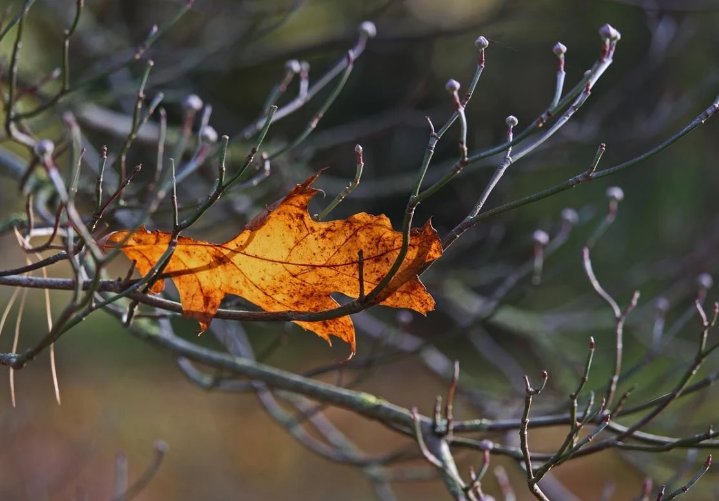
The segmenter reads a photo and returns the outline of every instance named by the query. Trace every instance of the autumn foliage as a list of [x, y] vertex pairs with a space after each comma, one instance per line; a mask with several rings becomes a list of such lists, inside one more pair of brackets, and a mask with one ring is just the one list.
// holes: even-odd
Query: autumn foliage
[[[174, 252], [164, 270], [178, 288], [185, 315], [197, 319], [203, 332], [208, 327], [226, 294], [239, 295], [267, 312], [294, 311], [317, 312], [333, 309], [340, 305], [330, 296], [337, 292], [353, 298], [360, 297], [360, 267], [364, 289], [369, 292], [388, 274], [401, 248], [402, 234], [394, 230], [387, 216], [359, 213], [342, 220], [318, 222], [308, 213], [308, 203], [318, 191], [311, 187], [317, 176], [313, 176], [290, 191], [288, 195], [255, 218], [234, 238], [221, 245], [179, 236]], [[423, 227], [412, 229], [406, 256], [398, 270], [374, 301], [387, 306], [411, 309], [424, 314], [434, 309], [435, 302], [417, 276], [418, 270], [442, 255], [442, 245], [434, 229], [428, 221]], [[171, 243], [172, 234], [165, 232], [142, 229], [136, 232], [118, 231], [109, 235], [105, 243], [106, 248], [120, 248], [143, 275], [149, 272]], [[351, 318], [347, 315], [313, 322], [301, 321], [295, 322], [330, 342], [330, 336], [335, 336], [350, 344], [355, 352], [355, 334]], [[161, 292], [165, 285], [160, 279], [150, 288], [153, 293]]]

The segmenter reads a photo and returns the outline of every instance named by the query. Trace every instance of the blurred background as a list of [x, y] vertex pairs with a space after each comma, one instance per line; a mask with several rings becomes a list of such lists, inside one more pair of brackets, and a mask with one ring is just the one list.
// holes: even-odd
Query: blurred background
[[[535, 153], [512, 166], [489, 201], [490, 207], [533, 193], [586, 170], [600, 142], [608, 144], [600, 168], [634, 157], [666, 139], [706, 108], [719, 93], [719, 2], [695, 0], [366, 0], [362, 2], [318, 0], [199, 1], [147, 53], [155, 62], [145, 93], [164, 92], [170, 128], [180, 125], [183, 99], [193, 93], [212, 106], [211, 127], [236, 139], [230, 149], [230, 161], [239, 164], [249, 148], [240, 133], [259, 116], [267, 93], [282, 77], [287, 59], [309, 61], [312, 83], [354, 45], [360, 21], [374, 20], [378, 33], [357, 62], [345, 88], [309, 138], [272, 164], [272, 176], [254, 191], [235, 193], [191, 232], [214, 242], [236, 235], [250, 216], [320, 168], [329, 167], [317, 183], [330, 200], [355, 174], [354, 144], [363, 145], [366, 165], [361, 185], [332, 215], [338, 218], [360, 211], [386, 214], [398, 225], [429, 135], [425, 115], [441, 125], [452, 110], [444, 82], [453, 77], [466, 86], [475, 69], [477, 35], [489, 38], [486, 68], [467, 110], [470, 153], [504, 142], [506, 115], [516, 115], [522, 128], [543, 112], [553, 94], [556, 60], [551, 50], [556, 41], [566, 44], [567, 89], [594, 63], [600, 50], [599, 26], [608, 22], [623, 34], [612, 65], [575, 118]], [[537, 399], [534, 412], [556, 412], [576, 385], [590, 334], [598, 344], [591, 388], [602, 388], [614, 357], [610, 309], [594, 295], [582, 271], [579, 249], [605, 218], [608, 187], [618, 185], [625, 191], [616, 219], [593, 250], [594, 269], [607, 290], [625, 306], [636, 288], [643, 294], [626, 330], [626, 364], [630, 367], [648, 354], [656, 298], [668, 299], [667, 325], [676, 326], [671, 346], [636, 374], [631, 404], [662, 394], [693, 355], [699, 322], [686, 315], [697, 292], [697, 276], [716, 273], [719, 262], [718, 123], [708, 122], [664, 152], [628, 170], [496, 217], [470, 231], [422, 278], [439, 305], [426, 319], [382, 308], [357, 316], [359, 361], [346, 372], [362, 375], [355, 387], [427, 413], [448, 384], [414, 351], [388, 350], [382, 332], [401, 330], [462, 365], [460, 417], [518, 417], [522, 402], [522, 374], [552, 373], [546, 397]], [[0, 499], [105, 499], [112, 494], [118, 453], [127, 457], [131, 482], [152, 462], [154, 441], [163, 439], [170, 448], [155, 478], [136, 499], [371, 499], [375, 491], [359, 469], [337, 465], [306, 450], [264, 414], [254, 395], [204, 391], [185, 379], [171, 357], [128, 335], [115, 319], [99, 311], [57, 343], [57, 356], [62, 405], [55, 403], [47, 354], [16, 374], [17, 408], [11, 407], [8, 384], [0, 386]], [[70, 52], [73, 79], [98, 73], [141, 43], [153, 26], [171, 19], [185, 3], [174, 0], [87, 0]], [[567, 490], [564, 499], [632, 499], [640, 494], [644, 477], [681, 484], [700, 466], [707, 451], [651, 455], [610, 451], [562, 465], [553, 478]], [[78, 118], [88, 145], [87, 162], [92, 162], [102, 144], [117, 152], [123, 142], [101, 112], [130, 117], [142, 64], [128, 66], [65, 100], [57, 113], [41, 117], [33, 125], [49, 137], [62, 136], [61, 111], [71, 110]], [[263, 362], [304, 374], [344, 359], [346, 346], [327, 347], [320, 339], [290, 324], [244, 325]], [[75, 15], [73, 0], [37, 0], [28, 17], [20, 76], [34, 82], [60, 64], [63, 31]], [[579, 221], [566, 243], [545, 262], [541, 284], [520, 281], [491, 318], [472, 318], [469, 312], [533, 255], [532, 233], [538, 229], [557, 234], [565, 207], [575, 208]], [[415, 221], [431, 219], [443, 236], [472, 208], [498, 159], [491, 158], [467, 168], [459, 178], [420, 207]], [[650, 431], [675, 437], [703, 432], [716, 418], [716, 390], [712, 388], [676, 403]], [[326, 414], [367, 452], [380, 453], [407, 442], [382, 426], [332, 408]], [[41, 336], [46, 327], [42, 291], [30, 291], [20, 327], [22, 346]], [[312, 103], [271, 128], [269, 145], [282, 145], [298, 136], [320, 104]], [[447, 491], [435, 477], [392, 484], [399, 499], [444, 499]], [[0, 223], [23, 214], [23, 202], [14, 179], [1, 176]], [[427, 179], [438, 179], [457, 157], [457, 128], [452, 128], [439, 146]], [[3, 269], [25, 264], [8, 224], [0, 235]], [[564, 438], [564, 428], [533, 431], [530, 441], [537, 450], [551, 450]], [[691, 499], [717, 499], [716, 475], [711, 471], [691, 493]], [[211, 161], [197, 173], [199, 180], [186, 196], [200, 199], [216, 170]], [[140, 142], [131, 150], [130, 163], [154, 163], [154, 145]], [[500, 459], [521, 499], [528, 499], [518, 465]], [[176, 331], [197, 342], [217, 347], [211, 334], [196, 340], [191, 321], [176, 320]], [[2, 351], [10, 351], [17, 311], [12, 310], [0, 342]], [[481, 461], [478, 452], [458, 452], [463, 471]], [[0, 62], [7, 68], [13, 36], [0, 41]], [[501, 498], [495, 477], [487, 476], [485, 491]], [[65, 264], [49, 268], [50, 276], [69, 276]], [[378, 353], [390, 353], [367, 369], [360, 364]], [[0, 307], [8, 303], [12, 289], [0, 286]], [[59, 311], [66, 295], [52, 292], [52, 305]], [[155, 226], [166, 230], [172, 222], [167, 211]], [[0, 148], [23, 154], [4, 138]], [[336, 371], [318, 377], [337, 384]], [[515, 436], [492, 437], [513, 444]], [[11, 13], [21, 2], [8, 0]], [[297, 91], [293, 82], [285, 102]]]

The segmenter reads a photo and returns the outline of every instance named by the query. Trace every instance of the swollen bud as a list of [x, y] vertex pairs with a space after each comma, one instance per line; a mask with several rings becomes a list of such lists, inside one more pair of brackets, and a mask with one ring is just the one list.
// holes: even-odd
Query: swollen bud
[[620, 187], [615, 186], [607, 188], [606, 195], [610, 200], [618, 202], [622, 201], [624, 197], [624, 192]]
[[451, 79], [447, 81], [446, 86], [446, 90], [450, 92], [451, 93], [455, 93], [459, 91], [460, 87], [460, 83], [453, 79]]
[[579, 216], [576, 210], [572, 208], [566, 208], [561, 211], [561, 218], [564, 222], [573, 226], [577, 224], [579, 220]]
[[566, 52], [567, 51], [567, 47], [563, 44], [561, 42], [557, 42], [554, 46], [552, 50], [555, 55], [559, 57], [563, 56]]
[[155, 450], [159, 453], [164, 454], [168, 452], [169, 450], [169, 444], [166, 442], [162, 440], [157, 440], [154, 445]]
[[518, 125], [518, 120], [515, 116], [511, 115], [509, 115], [505, 120], [506, 125], [511, 128], [512, 128]]
[[196, 112], [202, 109], [204, 103], [200, 97], [195, 94], [190, 94], [185, 97], [182, 101], [182, 108], [186, 111]]
[[549, 237], [547, 233], [545, 231], [541, 230], [536, 230], [533, 234], [533, 240], [535, 244], [543, 247], [547, 245], [549, 241]]
[[53, 141], [47, 139], [43, 139], [36, 142], [33, 147], [33, 151], [38, 157], [43, 158], [52, 155], [55, 147]]
[[711, 275], [707, 273], [701, 273], [697, 278], [697, 286], [705, 290], [711, 289], [713, 285], [713, 279]]
[[661, 296], [656, 299], [655, 304], [655, 308], [657, 312], [663, 314], [667, 312], [669, 308], [670, 304], [667, 298]]
[[369, 21], [365, 21], [360, 24], [359, 29], [359, 33], [363, 36], [369, 38], [373, 38], [376, 36], [377, 32], [376, 26], [373, 22]]
[[474, 42], [475, 46], [478, 50], [482, 50], [487, 48], [489, 44], [489, 42], [487, 38], [483, 36], [479, 36]]
[[285, 63], [285, 67], [286, 71], [291, 72], [296, 74], [300, 73], [300, 72], [302, 68], [300, 62], [296, 59], [291, 59], [293, 60], [289, 60]]
[[397, 322], [401, 327], [405, 327], [409, 325], [413, 318], [412, 314], [408, 311], [404, 309], [397, 311], [396, 318]]
[[616, 41], [620, 40], [621, 36], [620, 32], [608, 24], [604, 24], [599, 30], [599, 33], [602, 38], [606, 40]]
[[218, 134], [216, 130], [211, 126], [207, 125], [202, 128], [200, 132], [200, 136], [203, 142], [210, 143], [215, 143], [218, 139]]

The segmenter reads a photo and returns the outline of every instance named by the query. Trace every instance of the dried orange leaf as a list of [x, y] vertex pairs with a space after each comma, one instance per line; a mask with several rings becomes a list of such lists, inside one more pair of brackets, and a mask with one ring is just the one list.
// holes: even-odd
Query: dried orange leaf
[[[177, 287], [185, 315], [198, 319], [202, 330], [206, 330], [226, 294], [237, 294], [266, 311], [323, 311], [339, 306], [330, 294], [338, 292], [356, 299], [359, 295], [359, 250], [363, 255], [363, 273], [365, 289], [368, 293], [384, 278], [398, 255], [402, 240], [401, 233], [393, 230], [388, 217], [359, 213], [344, 220], [322, 222], [314, 221], [307, 211], [308, 203], [318, 190], [311, 187], [317, 175], [300, 184], [283, 199], [250, 222], [240, 234], [224, 244], [215, 244], [179, 236], [176, 248], [165, 270]], [[417, 277], [418, 270], [441, 255], [441, 242], [428, 221], [423, 227], [412, 229], [407, 255], [397, 273], [376, 300], [381, 304], [399, 308], [409, 308], [424, 314], [433, 309], [436, 303]], [[153, 267], [170, 243], [171, 235], [165, 232], [141, 230], [134, 232], [120, 231], [109, 234], [104, 247], [121, 249], [143, 275]], [[335, 336], [350, 344], [354, 354], [355, 346], [354, 327], [348, 315], [327, 320], [295, 322], [330, 342], [330, 336]], [[164, 285], [160, 280], [152, 287], [152, 292], [160, 292]]]

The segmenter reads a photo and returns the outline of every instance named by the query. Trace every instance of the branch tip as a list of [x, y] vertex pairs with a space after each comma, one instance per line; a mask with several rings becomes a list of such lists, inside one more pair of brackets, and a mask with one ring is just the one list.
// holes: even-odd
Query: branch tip
[[561, 59], [567, 51], [567, 46], [561, 43], [562, 42], [558, 42], [553, 46], [552, 51], [555, 55]]
[[489, 43], [488, 39], [484, 36], [480, 35], [479, 37], [475, 39], [474, 45], [478, 50], [482, 51], [487, 48], [488, 48], [489, 44]]
[[377, 29], [375, 24], [371, 21], [363, 21], [359, 26], [359, 32], [361, 36], [368, 38], [374, 38], [377, 34]]

